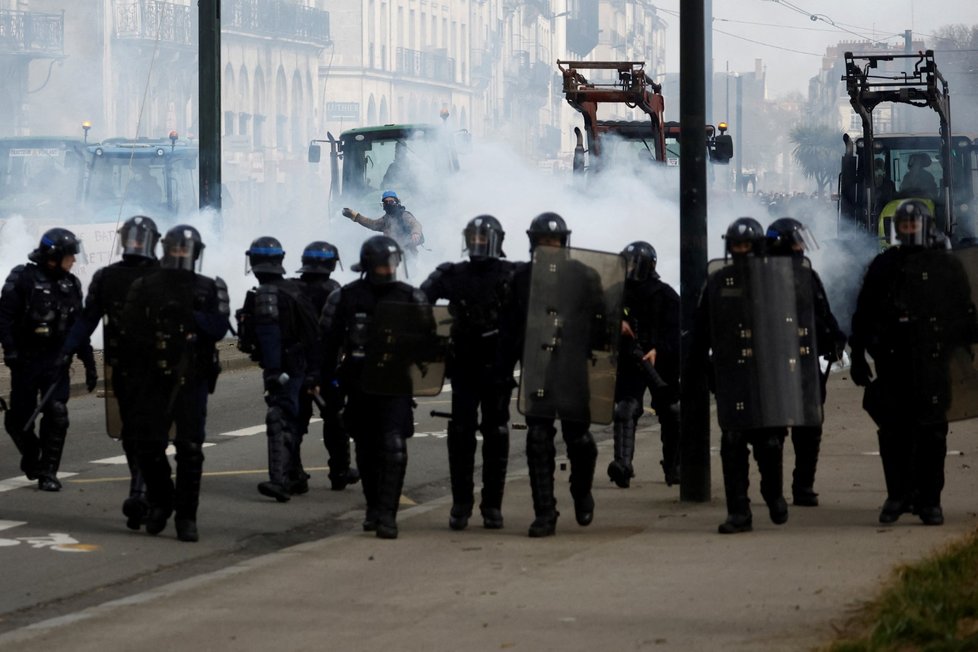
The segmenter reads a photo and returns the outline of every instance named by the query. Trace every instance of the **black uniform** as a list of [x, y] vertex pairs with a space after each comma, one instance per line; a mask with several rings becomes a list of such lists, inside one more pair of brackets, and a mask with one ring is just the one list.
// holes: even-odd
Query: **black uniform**
[[[503, 524], [501, 509], [509, 452], [509, 404], [515, 383], [513, 379], [514, 359], [507, 351], [502, 323], [513, 309], [513, 263], [497, 258], [482, 258], [474, 260], [440, 265], [420, 287], [430, 303], [447, 298], [453, 320], [451, 333], [452, 347], [448, 373], [452, 383], [452, 417], [449, 423], [447, 439], [453, 498], [450, 526], [454, 529], [463, 529], [472, 511], [474, 500], [474, 462], [477, 429], [482, 435], [482, 487], [480, 508], [486, 528], [500, 528]], [[481, 407], [481, 424], [478, 415]]]
[[323, 379], [327, 382], [337, 381], [347, 397], [343, 420], [356, 445], [356, 460], [360, 473], [367, 509], [363, 526], [365, 531], [376, 531], [381, 538], [397, 537], [396, 516], [408, 460], [406, 439], [413, 435], [413, 412], [411, 396], [381, 396], [364, 392], [361, 383], [370, 320], [380, 302], [426, 303], [424, 294], [409, 285], [401, 282], [373, 283], [366, 279], [359, 279], [332, 293], [327, 302], [321, 323], [323, 335]]
[[[647, 387], [651, 393], [652, 403], [660, 424], [660, 437], [662, 445], [662, 465], [668, 485], [679, 483], [679, 354], [680, 332], [679, 317], [680, 307], [678, 294], [655, 273], [651, 272], [645, 281], [626, 279], [624, 295], [625, 318], [636, 338], [624, 336], [621, 347], [623, 354], [617, 368], [614, 421], [615, 435], [615, 449], [613, 465], [620, 465], [621, 469], [609, 467], [609, 475], [625, 488], [629, 485], [628, 479], [634, 475], [632, 467], [637, 423], [643, 412], [644, 395]], [[641, 358], [652, 349], [656, 350], [654, 369], [658, 378], [654, 380], [663, 384], [654, 385], [642, 366]]]
[[255, 347], [250, 353], [263, 369], [265, 399], [268, 409], [266, 414], [269, 480], [259, 484], [259, 491], [281, 502], [289, 501], [290, 495], [308, 492], [307, 475], [302, 467], [299, 453], [302, 433], [299, 422], [300, 394], [318, 383], [318, 321], [316, 313], [297, 281], [274, 274], [255, 271], [261, 284], [247, 295], [243, 311], [253, 322], [246, 328], [253, 333]]
[[[974, 341], [974, 314], [968, 278], [960, 262], [946, 251], [904, 245], [888, 248], [871, 262], [865, 276], [852, 321], [851, 349], [853, 358], [852, 377], [866, 387], [863, 406], [878, 425], [878, 438], [888, 497], [878, 519], [883, 523], [892, 523], [904, 512], [914, 511], [927, 524], [937, 525], [944, 521], [939, 498], [943, 489], [948, 427], [945, 411], [949, 405], [950, 389], [947, 385], [948, 352]], [[877, 380], [860, 379], [859, 365], [865, 366], [865, 351], [874, 358]], [[928, 286], [938, 291], [920, 293], [920, 288]]]
[[[125, 352], [132, 362], [132, 408], [127, 429], [134, 433], [139, 466], [146, 483], [150, 511], [146, 521], [146, 532], [155, 535], [163, 530], [170, 515], [174, 512], [178, 537], [185, 541], [197, 541], [196, 520], [204, 457], [203, 448], [208, 393], [213, 392], [219, 370], [216, 345], [229, 330], [229, 307], [227, 289], [222, 279], [212, 279], [189, 270], [164, 267], [134, 282], [129, 290], [121, 321]], [[175, 426], [176, 480], [174, 484], [166, 454], [171, 426]]]
[[[791, 428], [791, 439], [795, 454], [795, 464], [793, 472], [792, 487], [793, 501], [795, 505], [812, 506], [818, 505], [817, 494], [813, 489], [822, 435], [822, 426], [796, 426]], [[847, 340], [831, 310], [823, 283], [817, 273], [813, 269], [811, 273], [815, 314], [816, 336], [816, 343], [819, 356], [824, 358], [829, 365], [839, 360]], [[826, 386], [829, 373], [829, 368], [820, 377], [820, 395], [823, 406], [826, 398]]]
[[[783, 493], [783, 444], [787, 433], [784, 427], [774, 427], [739, 430], [722, 430], [720, 452], [728, 519], [718, 527], [721, 533], [743, 532], [752, 529], [752, 516], [748, 494], [749, 484], [749, 459], [751, 449], [760, 473], [760, 492], [769, 508], [770, 517], [775, 524], [787, 522], [788, 512]], [[706, 288], [697, 307], [689, 359], [690, 371], [683, 376], [685, 382], [694, 377], [705, 377], [712, 391], [717, 391], [709, 352], [714, 345], [711, 324], [710, 294], [719, 293], [718, 288], [737, 288], [742, 283], [738, 267], [749, 259], [734, 256], [733, 265], [719, 269], [708, 277]]]
[[[530, 537], [553, 535], [558, 512], [554, 492], [556, 417], [554, 417], [526, 416], [527, 430], [526, 451], [530, 483], [536, 518], [529, 531]], [[582, 409], [580, 419], [561, 418], [561, 432], [571, 466], [570, 489], [575, 507], [575, 517], [580, 525], [589, 525], [593, 517], [594, 503], [591, 491], [597, 456], [596, 443], [589, 429], [590, 421], [586, 404]], [[516, 314], [521, 316], [515, 348], [522, 353], [525, 331], [523, 327], [528, 313], [532, 263], [520, 263], [513, 277], [517, 307]], [[567, 261], [574, 265], [561, 273], [560, 282], [571, 286], [580, 285], [584, 290], [574, 290], [603, 303], [600, 281], [592, 272], [576, 261]], [[547, 374], [563, 378], [561, 382], [587, 386], [586, 368], [571, 356], [563, 356], [557, 366], [547, 370]], [[590, 343], [578, 341], [581, 335], [588, 336], [589, 327], [565, 329], [565, 348], [586, 354], [590, 349]]]
[[139, 470], [135, 447], [135, 437], [130, 425], [134, 404], [132, 398], [133, 377], [135, 361], [124, 355], [120, 345], [120, 322], [122, 311], [130, 286], [138, 279], [157, 270], [159, 266], [157, 259], [138, 256], [124, 256], [122, 260], [96, 271], [89, 286], [84, 308], [75, 323], [64, 345], [64, 352], [71, 353], [85, 344], [103, 316], [105, 320], [103, 335], [105, 364], [112, 369], [111, 388], [118, 404], [122, 428], [121, 439], [130, 473], [130, 485], [129, 496], [123, 507], [128, 527], [138, 530], [148, 509], [145, 483]]
[[[321, 376], [321, 368], [309, 370], [317, 374], [317, 381], [323, 401], [322, 415], [323, 419], [323, 442], [328, 454], [329, 477], [332, 490], [342, 490], [349, 484], [357, 482], [359, 475], [356, 469], [351, 469], [350, 438], [343, 425], [340, 416], [344, 400], [343, 394], [338, 384], [324, 382]], [[341, 287], [338, 282], [321, 273], [303, 273], [298, 280], [298, 286], [310, 302], [317, 316], [321, 316], [329, 295]], [[299, 398], [298, 434], [300, 443], [307, 432], [313, 412], [313, 395], [303, 391]]]
[[[37, 479], [41, 490], [57, 491], [61, 486], [57, 476], [69, 424], [67, 404], [69, 396], [69, 368], [61, 353], [66, 338], [82, 308], [82, 287], [78, 278], [58, 265], [52, 266], [43, 262], [16, 266], [7, 278], [0, 294], [0, 342], [3, 348], [5, 364], [11, 369], [10, 409], [5, 413], [5, 427], [21, 455], [21, 469], [30, 480]], [[97, 379], [92, 348], [85, 336], [75, 349], [86, 368], [87, 383], [92, 390]], [[36, 436], [33, 424], [25, 429], [42, 396], [53, 388], [52, 393], [41, 408], [38, 432]]]

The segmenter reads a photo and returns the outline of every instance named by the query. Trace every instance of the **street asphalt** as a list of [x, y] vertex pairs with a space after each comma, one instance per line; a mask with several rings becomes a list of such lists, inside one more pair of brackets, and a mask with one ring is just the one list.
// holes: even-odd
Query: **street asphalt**
[[[715, 420], [712, 435], [712, 502], [680, 502], [678, 488], [665, 486], [659, 464], [658, 425], [651, 415], [642, 419], [631, 489], [619, 489], [608, 481], [605, 469], [611, 458], [610, 441], [601, 444], [595, 482], [595, 519], [588, 528], [576, 525], [567, 482], [569, 471], [558, 464], [558, 523], [556, 537], [527, 538], [533, 508], [525, 468], [511, 468], [504, 505], [505, 529], [485, 530], [477, 514], [463, 532], [448, 529], [449, 496], [419, 505], [402, 496], [398, 540], [380, 540], [358, 529], [297, 546], [136, 595], [0, 635], [0, 650], [120, 650], [177, 645], [198, 650], [760, 650], [808, 650], [828, 642], [864, 601], [872, 599], [895, 566], [924, 557], [976, 528], [978, 481], [970, 459], [978, 454], [978, 421], [951, 424], [944, 496], [945, 526], [929, 528], [909, 514], [890, 527], [877, 524], [885, 492], [874, 425], [861, 408], [861, 392], [842, 369], [829, 378], [825, 431], [816, 486], [821, 503], [818, 507], [791, 507], [787, 525], [772, 525], [758, 491], [756, 467], [752, 461], [751, 493], [754, 509], [754, 532], [720, 536], [715, 529], [725, 516]], [[785, 488], [790, 501], [791, 442], [785, 452]], [[241, 364], [240, 357], [228, 353], [229, 364]]]

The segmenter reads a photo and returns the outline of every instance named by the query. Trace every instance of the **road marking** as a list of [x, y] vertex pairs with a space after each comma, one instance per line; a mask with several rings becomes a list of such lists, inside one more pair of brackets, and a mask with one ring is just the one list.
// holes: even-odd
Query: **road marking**
[[[125, 455], [111, 457], [93, 460], [89, 463], [99, 464], [114, 465], [127, 464], [127, 459]], [[166, 448], [166, 453], [169, 457], [175, 455], [176, 451], [175, 447], [171, 444]], [[206, 442], [201, 446], [204, 448], [215, 446], [217, 444]]]
[[14, 521], [0, 520], [0, 531], [11, 528], [26, 524], [26, 522]]
[[[29, 480], [22, 476], [2, 480], [0, 480], [0, 492], [3, 492], [30, 486], [36, 485], [37, 481], [35, 480]], [[77, 473], [67, 472], [58, 472], [58, 479], [63, 479], [77, 475]]]

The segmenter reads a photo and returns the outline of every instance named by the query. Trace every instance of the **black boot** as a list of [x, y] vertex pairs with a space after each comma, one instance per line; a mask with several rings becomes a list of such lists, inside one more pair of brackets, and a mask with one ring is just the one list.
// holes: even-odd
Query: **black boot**
[[39, 429], [40, 437], [40, 456], [37, 471], [38, 488], [42, 491], [51, 492], [61, 491], [62, 486], [57, 477], [69, 423], [66, 404], [59, 402], [51, 402], [48, 408], [48, 412], [42, 416]]
[[377, 491], [378, 516], [376, 534], [377, 538], [390, 539], [396, 539], [398, 534], [396, 518], [405, 476], [407, 463], [407, 452], [405, 442], [399, 432], [393, 431], [383, 434], [381, 468]]
[[749, 452], [742, 433], [735, 431], [724, 431], [721, 436], [721, 458], [727, 513], [726, 520], [718, 526], [718, 532], [724, 535], [752, 531], [752, 517], [748, 495], [749, 479]]
[[177, 467], [174, 497], [175, 516], [174, 521], [178, 539], [187, 542], [196, 542], [199, 538], [196, 521], [198, 507], [204, 457], [201, 444], [196, 442], [190, 443], [176, 442], [176, 463]]
[[270, 497], [281, 503], [289, 502], [292, 494], [289, 489], [290, 484], [288, 475], [291, 467], [291, 439], [292, 434], [288, 429], [282, 409], [273, 405], [267, 410], [266, 419], [269, 480], [258, 484], [257, 489], [262, 495]]
[[771, 521], [776, 524], [784, 524], [788, 519], [788, 506], [783, 494], [783, 440], [782, 429], [769, 429], [756, 435], [754, 442], [754, 456], [757, 461], [761, 478], [760, 484], [761, 494], [767, 504]]
[[591, 491], [597, 456], [597, 448], [591, 433], [585, 430], [582, 434], [567, 443], [568, 456], [571, 468], [570, 481], [570, 489], [574, 504], [576, 522], [582, 526], [588, 526], [593, 521], [594, 503]]
[[482, 477], [483, 487], [481, 491], [480, 511], [483, 518], [483, 524], [486, 529], [501, 529], [503, 525], [501, 506], [504, 494], [509, 453], [509, 430], [508, 425], [504, 424], [494, 428], [486, 428], [482, 430], [483, 439], [482, 450], [483, 462]]
[[614, 459], [609, 464], [607, 471], [610, 480], [621, 488], [630, 488], [630, 480], [634, 475], [632, 461], [634, 453], [635, 427], [630, 418], [621, 422], [616, 421], [614, 425]]
[[462, 428], [454, 421], [449, 421], [447, 429], [447, 441], [450, 475], [453, 503], [450, 514], [449, 527], [454, 530], [464, 530], [472, 513], [474, 501], [474, 457], [477, 445], [475, 431]]
[[528, 531], [529, 537], [546, 537], [554, 534], [558, 515], [554, 493], [555, 449], [554, 442], [555, 430], [552, 426], [544, 424], [528, 424], [526, 450], [530, 484], [534, 509], [536, 517]]
[[911, 455], [906, 433], [895, 430], [881, 428], [877, 434], [887, 493], [887, 497], [880, 511], [879, 520], [880, 524], [889, 524], [898, 520], [901, 514], [914, 511], [911, 483], [912, 479], [912, 470]]
[[174, 486], [171, 476], [171, 469], [165, 453], [166, 442], [155, 443], [139, 441], [137, 450], [139, 466], [146, 484], [149, 509], [145, 519], [145, 529], [148, 534], [157, 535], [165, 529], [167, 521], [173, 512], [174, 492]]
[[821, 427], [794, 427], [791, 433], [791, 438], [795, 454], [795, 462], [792, 485], [793, 504], [799, 506], [818, 506], [818, 495], [813, 488], [820, 446], [822, 431]]
[[664, 478], [667, 486], [679, 485], [681, 480], [680, 471], [680, 447], [679, 402], [674, 402], [656, 409], [660, 425], [660, 439], [662, 446], [662, 454], [663, 458], [660, 463], [664, 473]]
[[133, 530], [139, 530], [143, 524], [149, 511], [149, 504], [146, 498], [146, 486], [142, 473], [139, 468], [134, 441], [130, 438], [123, 438], [123, 447], [130, 474], [130, 482], [129, 495], [125, 500], [121, 509], [126, 519], [126, 528]]

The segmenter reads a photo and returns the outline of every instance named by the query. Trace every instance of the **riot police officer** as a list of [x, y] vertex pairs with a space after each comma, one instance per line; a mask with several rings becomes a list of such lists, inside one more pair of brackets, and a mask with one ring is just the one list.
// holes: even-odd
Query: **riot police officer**
[[106, 401], [116, 400], [120, 424], [113, 424], [107, 415], [109, 435], [121, 439], [130, 473], [130, 489], [122, 508], [128, 528], [139, 530], [148, 511], [145, 482], [139, 470], [135, 447], [136, 438], [130, 427], [133, 404], [131, 393], [132, 377], [131, 360], [122, 355], [119, 326], [123, 306], [129, 289], [134, 281], [158, 269], [159, 262], [155, 251], [160, 235], [155, 222], [149, 217], [138, 215], [126, 220], [118, 231], [118, 247], [121, 252], [120, 260], [96, 271], [89, 286], [84, 308], [75, 323], [63, 347], [63, 355], [69, 355], [85, 342], [104, 317], [104, 356], [107, 373]]
[[[535, 517], [528, 530], [529, 537], [545, 537], [555, 534], [558, 513], [554, 494], [555, 450], [554, 440], [556, 435], [555, 418], [528, 415], [526, 419], [527, 429], [526, 452]], [[582, 526], [588, 526], [593, 521], [594, 503], [591, 491], [597, 455], [597, 447], [589, 428], [590, 418], [572, 419], [561, 417], [561, 431], [571, 466], [570, 487], [577, 523]], [[554, 212], [545, 212], [535, 217], [526, 232], [529, 239], [531, 255], [539, 247], [565, 248], [569, 246], [571, 232], [563, 218]], [[526, 319], [530, 306], [530, 291], [533, 263], [522, 263], [516, 270], [514, 284], [518, 309], [516, 313]], [[592, 288], [590, 280], [582, 270], [576, 270], [581, 273], [568, 274], [564, 282], [571, 285], [582, 284], [582, 292], [593, 295], [595, 290], [600, 294], [600, 288]], [[526, 331], [521, 329], [518, 349], [522, 350]], [[575, 376], [572, 382], [587, 381]]]
[[299, 396], [302, 391], [316, 391], [318, 379], [314, 370], [318, 368], [318, 322], [314, 308], [295, 280], [284, 278], [285, 270], [282, 264], [285, 253], [279, 241], [269, 235], [254, 239], [246, 253], [247, 260], [260, 285], [247, 294], [243, 308], [236, 313], [239, 329], [239, 348], [248, 353], [262, 367], [265, 392], [269, 480], [258, 484], [258, 492], [281, 502], [289, 502], [291, 495], [308, 493], [308, 477], [301, 465], [299, 454], [301, 439], [299, 423]]
[[[452, 412], [447, 439], [453, 501], [448, 525], [454, 530], [462, 530], [467, 526], [474, 504], [474, 462], [477, 429], [482, 435], [483, 483], [480, 506], [484, 527], [495, 530], [504, 526], [501, 509], [509, 451], [509, 404], [514, 386], [512, 359], [507, 362], [500, 322], [512, 308], [514, 266], [503, 258], [502, 244], [505, 234], [500, 222], [492, 215], [481, 215], [470, 220], [463, 231], [464, 244], [470, 259], [466, 262], [441, 264], [420, 287], [432, 305], [439, 299], [447, 299], [452, 317], [452, 346], [449, 373], [452, 385]], [[483, 419], [479, 423], [479, 408]]]
[[391, 302], [426, 305], [427, 301], [419, 290], [397, 280], [396, 271], [404, 255], [394, 239], [384, 236], [373, 236], [361, 245], [358, 263], [351, 268], [361, 274], [361, 278], [343, 286], [328, 297], [321, 322], [323, 337], [323, 382], [338, 381], [347, 398], [343, 419], [354, 441], [366, 506], [363, 530], [375, 532], [378, 538], [393, 539], [398, 536], [396, 517], [408, 459], [406, 439], [413, 435], [413, 407], [410, 393], [375, 394], [366, 391], [363, 379], [372, 320], [380, 304]]
[[[132, 362], [132, 407], [126, 427], [136, 438], [135, 448], [140, 470], [145, 480], [150, 508], [145, 520], [145, 531], [154, 536], [163, 531], [170, 516], [175, 513], [175, 527], [179, 541], [194, 542], [199, 539], [197, 516], [204, 455], [205, 424], [208, 394], [213, 392], [220, 369], [215, 345], [229, 330], [229, 299], [225, 283], [219, 278], [212, 279], [198, 273], [204, 244], [197, 229], [188, 225], [178, 225], [167, 232], [162, 241], [163, 256], [158, 270], [134, 281], [130, 287], [123, 309], [120, 327], [123, 350]], [[175, 427], [176, 478], [174, 483], [166, 453], [171, 427]]]
[[[359, 471], [351, 466], [350, 438], [342, 423], [340, 415], [344, 398], [337, 384], [324, 384], [320, 377], [317, 381], [322, 396], [321, 413], [323, 420], [323, 442], [328, 454], [329, 478], [332, 490], [339, 491], [359, 481]], [[302, 253], [299, 283], [299, 287], [311, 303], [316, 315], [320, 315], [330, 294], [341, 286], [330, 277], [340, 259], [338, 249], [326, 241], [315, 241], [308, 244]], [[303, 391], [300, 395], [298, 425], [299, 442], [303, 439], [312, 416], [314, 394]], [[310, 371], [319, 374], [322, 369], [310, 367]], [[301, 452], [298, 446], [296, 452]]]
[[[11, 405], [5, 416], [5, 427], [21, 455], [21, 469], [30, 480], [37, 480], [39, 490], [55, 492], [62, 488], [57, 476], [69, 423], [67, 404], [69, 396], [69, 359], [62, 359], [61, 349], [82, 307], [82, 287], [78, 278], [70, 272], [77, 256], [82, 255], [80, 240], [69, 229], [53, 228], [44, 233], [37, 248], [27, 256], [31, 263], [16, 266], [9, 274], [0, 293], [0, 344], [3, 348], [4, 362], [11, 370]], [[87, 390], [94, 391], [98, 378], [91, 345], [85, 336], [75, 349], [85, 366]], [[39, 413], [41, 418], [37, 436], [33, 427]]]
[[[822, 426], [796, 426], [791, 428], [791, 439], [795, 454], [792, 486], [793, 504], [799, 506], [818, 506], [818, 494], [813, 490], [822, 433]], [[810, 270], [814, 303], [816, 329], [816, 342], [818, 353], [828, 364], [826, 370], [820, 374], [820, 398], [824, 406], [827, 381], [831, 364], [841, 359], [847, 339], [831, 310], [823, 283], [816, 271]], [[766, 251], [768, 255], [804, 257], [806, 251], [817, 247], [814, 238], [802, 223], [792, 217], [782, 217], [771, 223], [766, 230]]]
[[[720, 344], [717, 340], [729, 331], [724, 324], [716, 325], [715, 320], [729, 319], [728, 315], [713, 315], [719, 310], [710, 304], [718, 296], [728, 296], [739, 302], [744, 300], [743, 279], [749, 272], [749, 265], [752, 258], [763, 254], [764, 230], [760, 223], [749, 217], [741, 217], [730, 223], [724, 237], [726, 253], [730, 262], [711, 272], [697, 308], [688, 372], [683, 375], [684, 381], [695, 382], [694, 377], [705, 377], [718, 402], [718, 418], [725, 409], [721, 403], [731, 402], [718, 386], [722, 370], [716, 368], [718, 354], [728, 355], [732, 347], [728, 343]], [[751, 448], [761, 475], [761, 494], [767, 504], [772, 522], [782, 524], [788, 520], [788, 507], [783, 495], [783, 475], [782, 464], [784, 428], [732, 428], [721, 423], [721, 459], [728, 518], [717, 527], [721, 535], [752, 531], [752, 514], [748, 495], [749, 481], [749, 457]], [[737, 378], [738, 383], [747, 384], [748, 380]]]
[[[879, 514], [879, 523], [894, 523], [903, 513], [914, 512], [925, 525], [942, 525], [944, 518], [941, 503], [948, 432], [947, 409], [950, 403], [949, 353], [957, 348], [968, 350], [975, 337], [975, 308], [971, 301], [969, 280], [959, 260], [946, 250], [936, 232], [933, 215], [925, 202], [910, 198], [899, 205], [893, 217], [893, 245], [873, 259], [865, 275], [852, 320], [850, 376], [857, 385], [866, 387], [863, 405], [878, 427], [878, 439], [887, 495]], [[868, 352], [874, 361], [876, 379], [865, 356]]]
[[608, 477], [620, 487], [627, 488], [634, 474], [632, 463], [635, 445], [635, 433], [638, 421], [643, 412], [644, 393], [648, 388], [659, 422], [662, 447], [662, 465], [667, 485], [679, 484], [679, 470], [679, 295], [656, 273], [657, 255], [653, 245], [644, 241], [637, 241], [626, 246], [622, 253], [627, 262], [622, 328], [624, 357], [618, 366], [615, 390], [614, 433], [614, 458], [608, 467]]

